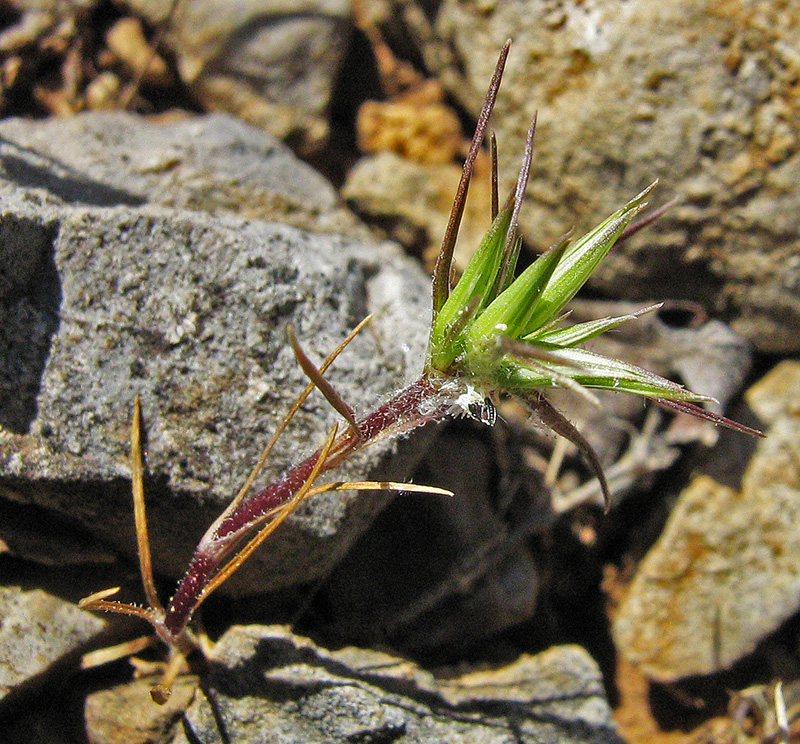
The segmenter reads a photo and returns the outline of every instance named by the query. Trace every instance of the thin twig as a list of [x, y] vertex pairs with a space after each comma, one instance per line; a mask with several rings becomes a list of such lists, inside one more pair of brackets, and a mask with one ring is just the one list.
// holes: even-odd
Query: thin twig
[[139, 89], [150, 67], [158, 52], [158, 49], [181, 0], [172, 0], [172, 3], [153, 40], [150, 46], [150, 51], [148, 57], [132, 83], [120, 101], [120, 108], [124, 110], [128, 109]]

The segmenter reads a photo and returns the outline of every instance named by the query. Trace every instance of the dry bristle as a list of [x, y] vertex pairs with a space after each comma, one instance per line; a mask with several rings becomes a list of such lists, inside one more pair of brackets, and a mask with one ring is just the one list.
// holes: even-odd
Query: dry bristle
[[131, 429], [132, 488], [134, 507], [134, 513], [140, 571], [146, 598], [151, 608], [163, 614], [163, 608], [158, 597], [154, 581], [145, 506], [144, 485], [144, 470], [141, 433], [141, 406], [138, 394], [134, 400], [134, 411]]
[[231, 576], [242, 564], [264, 541], [296, 508], [307, 495], [313, 484], [324, 468], [329, 453], [335, 441], [338, 428], [335, 423], [325, 443], [321, 449], [311, 472], [303, 485], [288, 502], [278, 509], [275, 517], [258, 532], [209, 582], [197, 602], [197, 606]]
[[681, 401], [658, 398], [651, 399], [660, 406], [666, 408], [693, 416], [750, 436], [765, 438], [766, 434], [758, 430], [732, 420], [708, 410], [688, 401]]
[[481, 146], [501, 81], [505, 64], [511, 44], [510, 39], [505, 44], [500, 54], [476, 127], [471, 146], [465, 161], [443, 241], [436, 263], [433, 282], [433, 311], [435, 316], [445, 303], [450, 293], [450, 278], [453, 254], [464, 209], [469, 185], [477, 156]]
[[339, 481], [322, 484], [309, 489], [306, 495], [306, 499], [322, 493], [346, 490], [383, 490], [416, 493], [424, 493], [436, 495], [454, 496], [453, 492], [447, 489], [430, 486], [399, 482], [385, 481], [370, 481], [348, 482]]
[[[283, 418], [264, 448], [256, 464], [240, 490], [231, 503], [215, 522], [216, 525], [223, 520], [227, 515], [237, 508], [249, 492], [265, 465], [269, 455], [283, 432], [299, 409], [316, 386], [312, 380], [296, 399], [288, 412]], [[371, 320], [373, 316], [370, 314], [357, 324], [347, 336], [325, 360], [318, 370], [320, 374], [324, 373], [341, 353], [364, 328]]]
[[99, 602], [107, 599], [107, 598], [116, 594], [120, 591], [121, 587], [114, 587], [96, 592], [80, 600], [78, 603], [79, 608], [84, 609], [88, 609]]
[[287, 335], [298, 363], [303, 371], [320, 391], [329, 403], [348, 423], [353, 431], [358, 435], [358, 427], [353, 409], [348, 405], [316, 367], [300, 345], [294, 333], [293, 328], [290, 324], [287, 328]]
[[87, 653], [82, 656], [80, 665], [82, 669], [88, 669], [97, 667], [137, 653], [154, 644], [157, 640], [154, 635], [140, 637], [112, 646], [99, 649]]
[[153, 611], [149, 608], [145, 608], [130, 604], [121, 602], [110, 602], [103, 600], [86, 601], [92, 598], [88, 597], [80, 601], [78, 606], [82, 609], [109, 612], [128, 615], [138, 617], [154, 624], [155, 618]]

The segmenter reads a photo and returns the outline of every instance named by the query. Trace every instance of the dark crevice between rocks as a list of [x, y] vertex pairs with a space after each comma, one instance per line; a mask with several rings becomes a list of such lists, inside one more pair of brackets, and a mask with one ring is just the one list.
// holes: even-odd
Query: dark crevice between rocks
[[354, 29], [347, 53], [333, 87], [329, 115], [331, 127], [328, 143], [324, 149], [305, 159], [320, 172], [338, 189], [342, 186], [349, 171], [360, 156], [356, 138], [356, 118], [361, 104], [368, 99], [382, 99], [384, 96], [372, 48], [362, 32]]
[[[78, 557], [98, 567], [109, 563], [110, 557], [120, 558], [125, 567], [117, 576], [106, 581], [98, 576], [74, 593], [63, 598], [73, 602], [105, 586], [124, 585], [119, 599], [137, 602], [143, 600], [138, 566], [130, 481], [121, 477], [106, 481], [60, 481], [41, 479], [32, 484], [13, 479], [0, 480], [0, 521], [7, 509], [13, 509], [17, 520], [29, 517], [30, 539], [39, 541], [31, 546], [53, 544], [66, 556], [77, 562]], [[190, 494], [170, 490], [164, 478], [147, 477], [145, 483], [152, 554], [160, 596], [166, 599], [174, 589], [176, 579], [182, 575], [191, 556], [190, 549], [177, 547], [186, 533], [195, 534], [194, 544], [219, 511], [212, 504], [200, 508]], [[13, 539], [27, 539], [28, 535], [20, 534]], [[5, 499], [15, 502], [10, 507]], [[5, 536], [0, 528], [0, 540]]]
[[[57, 225], [6, 214], [0, 218], [0, 426], [16, 434], [28, 433], [37, 415], [37, 400], [53, 338], [59, 327], [59, 315], [62, 298], [61, 281], [55, 264], [54, 245], [57, 234]], [[29, 264], [24, 271], [19, 268], [22, 262]]]
[[800, 663], [797, 656], [800, 627], [800, 615], [795, 614], [760, 642], [752, 652], [728, 668], [713, 674], [689, 677], [671, 684], [651, 682], [649, 686], [649, 703], [654, 717], [661, 729], [668, 731], [691, 731], [712, 717], [729, 714], [732, 691], [745, 691], [749, 688], [763, 686], [772, 687], [778, 678], [787, 686], [800, 678]]

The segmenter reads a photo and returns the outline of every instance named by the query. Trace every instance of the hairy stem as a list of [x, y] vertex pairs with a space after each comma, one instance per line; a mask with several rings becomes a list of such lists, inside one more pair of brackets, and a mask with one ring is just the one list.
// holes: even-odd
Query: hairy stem
[[[278, 508], [289, 501], [308, 480], [320, 456], [319, 450], [286, 472], [276, 481], [262, 490], [242, 500], [229, 512], [215, 522], [199, 543], [188, 569], [166, 611], [163, 627], [175, 637], [182, 632], [202, 597], [204, 590], [223, 562], [239, 544], [244, 537]], [[443, 380], [423, 376], [359, 422], [356, 431], [349, 429], [336, 440], [324, 460], [322, 472], [335, 468], [356, 452], [370, 444], [412, 429], [431, 421], [443, 419], [451, 409], [453, 398]]]

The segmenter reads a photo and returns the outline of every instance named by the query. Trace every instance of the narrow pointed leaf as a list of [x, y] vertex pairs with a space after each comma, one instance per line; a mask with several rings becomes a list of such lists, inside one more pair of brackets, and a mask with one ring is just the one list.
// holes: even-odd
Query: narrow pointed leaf
[[657, 397], [672, 400], [701, 402], [714, 400], [709, 396], [695, 393], [678, 384], [635, 365], [619, 360], [610, 358], [582, 349], [550, 349], [552, 357], [563, 359], [563, 364], [557, 364], [550, 360], [542, 360], [526, 364], [517, 358], [513, 364], [504, 366], [503, 376], [510, 376], [508, 383], [515, 386], [546, 387], [553, 385], [553, 377], [547, 374], [552, 369], [557, 375], [567, 375], [580, 385], [590, 388], [632, 393], [649, 397]]
[[287, 335], [297, 361], [303, 371], [323, 395], [331, 406], [346, 420], [357, 436], [359, 432], [353, 409], [342, 398], [331, 384], [323, 376], [302, 348], [297, 339], [291, 323], [287, 327]]
[[529, 335], [560, 312], [586, 282], [613, 245], [624, 229], [645, 206], [644, 199], [655, 186], [655, 182], [594, 229], [572, 244], [543, 291], [535, 311], [531, 315], [521, 335]]
[[591, 445], [568, 419], [549, 403], [541, 393], [536, 393], [531, 396], [523, 396], [522, 400], [541, 418], [542, 422], [558, 434], [574, 444], [585, 457], [592, 469], [600, 484], [604, 499], [606, 513], [609, 509], [611, 500], [610, 492], [599, 457]]
[[476, 126], [475, 133], [466, 159], [441, 248], [435, 267], [433, 283], [433, 314], [435, 319], [449, 297], [452, 258], [466, 201], [467, 193], [476, 160], [496, 98], [502, 77], [511, 42], [507, 40], [501, 52]]
[[455, 357], [454, 351], [446, 341], [449, 336], [449, 328], [454, 325], [473, 302], [475, 297], [479, 298], [473, 314], [483, 308], [488, 302], [488, 295], [500, 267], [500, 261], [513, 207], [513, 198], [509, 199], [497, 216], [466, 268], [462, 276], [436, 317], [432, 325], [429, 347], [429, 363], [432, 368], [444, 371], [449, 367]]
[[[593, 405], [599, 405], [599, 400], [586, 388], [575, 381], [571, 375], [559, 373], [559, 368], [564, 366], [563, 360], [558, 357], [557, 353], [543, 346], [528, 343], [501, 336], [499, 347], [506, 353], [507, 357], [521, 360], [523, 365], [530, 369], [539, 370], [547, 374], [551, 383], [577, 393]], [[550, 361], [556, 363], [546, 366], [537, 363]], [[581, 373], [582, 369], [576, 365], [575, 370]]]
[[673, 198], [665, 204], [644, 215], [644, 216], [628, 225], [617, 240], [617, 244], [621, 243], [648, 226], [658, 220], [661, 216], [678, 203], [678, 198]]
[[472, 299], [451, 324], [447, 328], [435, 358], [436, 362], [443, 366], [437, 367], [441, 370], [446, 370], [465, 349], [465, 339], [462, 334], [463, 330], [475, 315], [482, 298], [476, 295]]
[[[577, 374], [572, 371], [569, 375], [574, 384], [589, 389], [628, 393], [650, 398], [671, 394], [674, 400], [684, 398], [703, 401], [708, 397], [696, 395], [682, 388], [677, 391], [663, 389], [638, 379], [598, 374]], [[512, 370], [504, 370], [505, 374], [501, 376], [504, 387], [515, 387], [519, 389], [543, 389], [566, 386], [559, 382], [558, 375], [562, 373], [557, 368], [551, 372], [545, 364], [537, 368], [533, 367], [529, 368], [518, 367]]]
[[510, 286], [513, 280], [516, 269], [521, 243], [521, 239], [518, 234], [518, 220], [527, 186], [533, 149], [533, 143], [538, 115], [535, 113], [527, 133], [526, 142], [522, 163], [514, 193], [514, 205], [509, 228], [507, 232], [500, 269], [496, 278], [492, 296], [497, 296]]
[[610, 330], [616, 328], [623, 323], [637, 318], [647, 313], [662, 307], [663, 303], [659, 303], [623, 316], [604, 318], [577, 324], [566, 328], [546, 330], [537, 332], [523, 338], [524, 341], [529, 341], [561, 347], [573, 347]]
[[659, 405], [668, 409], [687, 414], [725, 427], [738, 432], [758, 437], [765, 438], [766, 434], [758, 430], [732, 420], [696, 405], [687, 401], [681, 401], [669, 400], [661, 398], [652, 398], [653, 401]]
[[564, 236], [561, 241], [539, 257], [500, 295], [492, 303], [470, 326], [469, 335], [473, 343], [479, 345], [486, 339], [503, 333], [513, 338], [519, 336], [519, 332], [527, 322], [528, 316], [536, 304], [541, 294], [562, 260], [568, 248], [568, 236]]
[[490, 134], [489, 142], [491, 169], [491, 216], [492, 222], [496, 218], [499, 211], [499, 196], [498, 157], [498, 151], [496, 134], [493, 130]]

